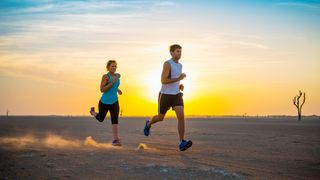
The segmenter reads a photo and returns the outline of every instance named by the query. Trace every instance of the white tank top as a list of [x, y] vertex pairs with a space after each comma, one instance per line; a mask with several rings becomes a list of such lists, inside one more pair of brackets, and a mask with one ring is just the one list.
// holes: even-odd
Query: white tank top
[[[179, 93], [180, 91], [179, 84], [180, 86], [180, 81], [177, 81], [177, 82], [166, 84], [162, 84], [162, 86], [160, 92], [160, 93], [164, 94], [168, 94], [175, 95]], [[170, 60], [165, 61], [170, 64], [170, 71], [171, 76], [169, 76], [170, 79], [179, 78], [182, 73], [182, 64], [174, 62], [171, 58]]]

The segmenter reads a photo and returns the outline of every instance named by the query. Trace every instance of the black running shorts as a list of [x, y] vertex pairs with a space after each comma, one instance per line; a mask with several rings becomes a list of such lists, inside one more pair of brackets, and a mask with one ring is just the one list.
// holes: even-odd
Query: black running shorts
[[110, 111], [111, 121], [112, 124], [118, 124], [119, 109], [119, 105], [118, 101], [113, 104], [105, 104], [100, 101], [99, 102], [99, 113], [96, 115], [96, 119], [101, 122], [103, 122], [106, 116], [108, 111]]
[[161, 114], [166, 114], [166, 113], [172, 106], [172, 110], [175, 106], [184, 106], [183, 100], [182, 95], [183, 97], [183, 93], [179, 93], [175, 95], [167, 94], [165, 94], [159, 93], [158, 100], [158, 113]]

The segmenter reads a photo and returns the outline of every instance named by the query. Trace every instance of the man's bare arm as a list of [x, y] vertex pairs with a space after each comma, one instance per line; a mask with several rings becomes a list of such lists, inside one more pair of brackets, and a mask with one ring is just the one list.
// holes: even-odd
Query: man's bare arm
[[163, 66], [163, 69], [161, 77], [161, 83], [163, 84], [167, 84], [176, 82], [181, 80], [185, 78], [186, 76], [183, 72], [178, 78], [174, 78], [170, 79], [169, 77], [170, 69], [170, 64], [166, 62], [165, 62]]

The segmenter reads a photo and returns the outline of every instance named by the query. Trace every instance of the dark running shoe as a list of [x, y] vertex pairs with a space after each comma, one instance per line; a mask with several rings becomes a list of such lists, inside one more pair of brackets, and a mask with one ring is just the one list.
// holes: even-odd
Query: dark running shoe
[[192, 145], [192, 141], [191, 140], [185, 141], [187, 140], [182, 140], [179, 146], [180, 151], [184, 151], [191, 147]]
[[150, 127], [148, 126], [149, 120], [147, 120], [144, 128], [144, 134], [145, 136], [149, 136], [150, 132]]
[[112, 145], [115, 146], [122, 146], [122, 145], [119, 140], [113, 140]]

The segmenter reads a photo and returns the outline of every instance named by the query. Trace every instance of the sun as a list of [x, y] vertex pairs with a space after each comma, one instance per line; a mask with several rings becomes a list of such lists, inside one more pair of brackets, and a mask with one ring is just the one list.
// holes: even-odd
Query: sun
[[146, 89], [144, 96], [146, 96], [148, 100], [155, 102], [157, 101], [159, 92], [160, 92], [161, 86], [161, 70], [152, 70], [154, 71], [146, 72], [143, 84], [145, 89]]

